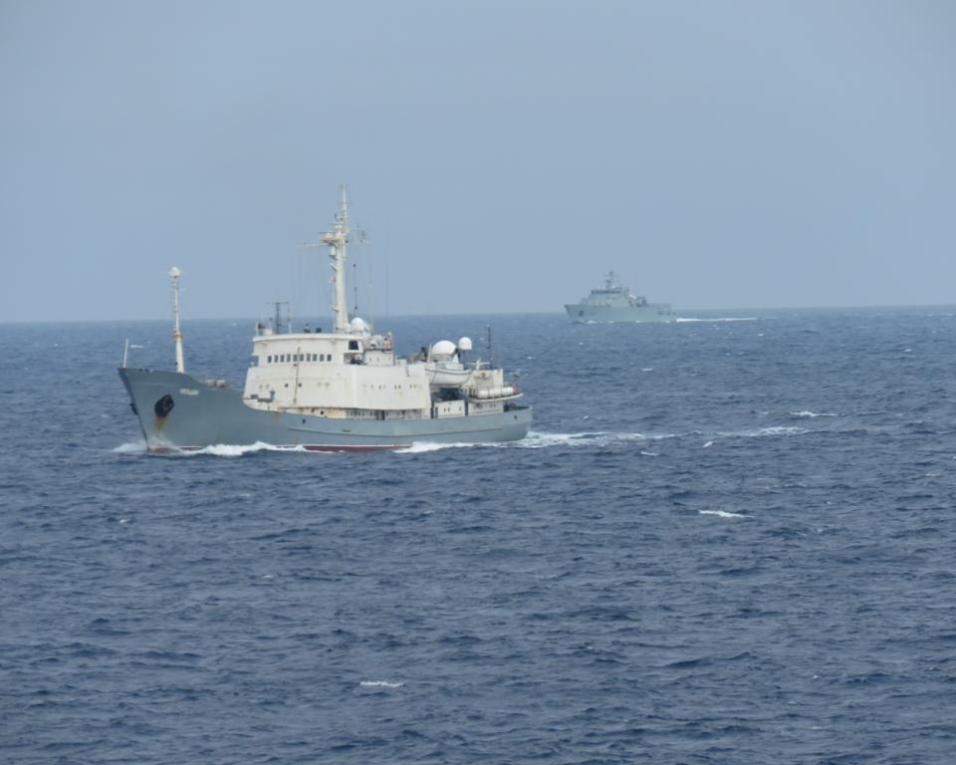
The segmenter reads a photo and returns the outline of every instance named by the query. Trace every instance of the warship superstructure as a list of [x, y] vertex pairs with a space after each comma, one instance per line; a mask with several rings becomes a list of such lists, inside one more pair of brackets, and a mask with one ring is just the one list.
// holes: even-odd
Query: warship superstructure
[[176, 372], [128, 368], [125, 357], [119, 373], [128, 391], [149, 451], [195, 450], [218, 444], [268, 444], [326, 451], [395, 449], [421, 442], [453, 443], [500, 442], [524, 438], [532, 422], [532, 409], [517, 402], [522, 395], [516, 384], [505, 379], [503, 370], [469, 357], [473, 350], [471, 339], [439, 340], [412, 359], [395, 356], [392, 333], [378, 334], [366, 320], [348, 313], [345, 267], [350, 236], [348, 202], [343, 186], [339, 210], [332, 228], [320, 242], [329, 249], [333, 291], [331, 331], [311, 330], [293, 331], [279, 319], [257, 323], [244, 388], [236, 391], [221, 380], [203, 380], [186, 373], [179, 310], [179, 269], [172, 270]]
[[565, 308], [572, 321], [578, 323], [631, 322], [676, 322], [677, 316], [669, 303], [649, 303], [645, 297], [632, 294], [628, 288], [620, 285], [613, 271], [605, 277], [604, 288], [592, 289], [589, 295], [576, 304], [566, 304]]

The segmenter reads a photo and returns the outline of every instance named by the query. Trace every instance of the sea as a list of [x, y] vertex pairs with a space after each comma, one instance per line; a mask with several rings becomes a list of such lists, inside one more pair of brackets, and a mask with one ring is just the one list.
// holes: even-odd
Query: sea
[[[190, 455], [148, 455], [117, 372], [128, 339], [130, 367], [173, 368], [169, 322], [3, 324], [0, 334], [0, 762], [15, 764], [429, 763], [951, 764], [956, 755], [956, 307], [712, 312], [661, 325], [575, 325], [556, 315], [400, 317], [379, 321], [406, 354], [441, 338], [473, 337], [476, 353], [513, 369], [534, 413], [533, 431], [521, 442], [470, 446], [421, 443], [392, 453], [306, 453], [269, 444], [221, 444]], [[254, 323], [209, 320], [184, 323], [187, 370], [242, 385]]]

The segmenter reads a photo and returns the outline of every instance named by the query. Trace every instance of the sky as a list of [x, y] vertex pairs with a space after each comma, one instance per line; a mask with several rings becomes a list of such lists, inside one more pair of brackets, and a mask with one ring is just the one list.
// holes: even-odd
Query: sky
[[367, 232], [368, 244], [352, 249], [360, 313], [383, 315], [554, 312], [584, 296], [611, 268], [637, 293], [684, 308], [734, 308], [956, 304], [956, 3], [946, 0], [663, 1], [437, 0], [306, 2], [0, 0], [0, 321], [157, 319], [170, 316], [169, 267], [181, 268], [185, 318], [256, 317], [276, 299], [292, 301], [295, 315], [329, 316], [327, 255], [301, 246], [330, 228], [340, 184], [349, 184], [353, 220]]

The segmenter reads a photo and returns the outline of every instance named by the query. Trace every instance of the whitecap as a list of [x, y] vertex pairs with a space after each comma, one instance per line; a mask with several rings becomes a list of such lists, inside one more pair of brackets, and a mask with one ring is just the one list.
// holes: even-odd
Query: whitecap
[[714, 442], [712, 439], [711, 441], [707, 441], [707, 442], [703, 444], [703, 448], [707, 448], [711, 447], [714, 443]]
[[789, 413], [791, 417], [799, 419], [812, 419], [822, 417], [838, 417], [838, 413], [828, 412], [821, 412], [819, 413], [808, 410], [801, 410], [799, 411], [793, 411]]
[[762, 428], [750, 430], [733, 432], [724, 432], [717, 434], [724, 437], [759, 437], [778, 436], [801, 435], [811, 432], [806, 428], [795, 426], [771, 426]]
[[383, 681], [361, 681], [359, 686], [366, 687], [398, 688], [404, 686], [404, 682]]
[[744, 514], [718, 510], [698, 510], [699, 514], [708, 515], [713, 515], [722, 518], [751, 518], [752, 516]]

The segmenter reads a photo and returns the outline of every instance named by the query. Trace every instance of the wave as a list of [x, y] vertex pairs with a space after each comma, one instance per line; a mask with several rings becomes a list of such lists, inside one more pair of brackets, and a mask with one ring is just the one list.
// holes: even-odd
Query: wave
[[530, 431], [525, 438], [515, 441], [499, 442], [448, 443], [426, 442], [415, 442], [411, 446], [395, 450], [395, 453], [406, 454], [416, 454], [456, 448], [501, 448], [536, 449], [554, 447], [572, 447], [607, 446], [616, 443], [623, 443], [635, 441], [652, 441], [678, 437], [677, 434], [647, 434], [635, 432], [607, 432], [553, 433]]
[[122, 454], [144, 454], [146, 451], [146, 444], [144, 440], [139, 440], [122, 444], [111, 450], [113, 453]]
[[795, 435], [801, 435], [811, 432], [807, 428], [796, 426], [771, 426], [756, 429], [740, 431], [717, 433], [718, 436], [726, 438], [753, 437], [784, 436]]
[[493, 443], [448, 443], [426, 442], [415, 442], [410, 446], [394, 450], [395, 454], [418, 454], [425, 453], [447, 449], [477, 447], [480, 446], [497, 446]]
[[302, 446], [278, 446], [259, 441], [246, 445], [226, 444], [215, 444], [195, 451], [181, 452], [186, 456], [201, 455], [207, 455], [223, 457], [239, 457], [263, 451], [274, 452], [297, 452], [304, 453], [308, 451]]
[[[174, 447], [162, 452], [163, 456], [185, 457], [204, 456], [212, 456], [232, 458], [239, 457], [260, 452], [285, 452], [312, 453], [303, 446], [279, 446], [258, 441], [251, 444], [215, 444], [199, 449], [181, 449]], [[145, 441], [137, 441], [122, 444], [112, 450], [113, 453], [122, 454], [147, 454], [147, 449]]]
[[713, 515], [722, 518], [751, 518], [752, 516], [744, 514], [718, 510], [699, 510], [698, 513], [704, 515]]
[[534, 449], [559, 446], [564, 447], [582, 447], [595, 446], [602, 447], [621, 443], [655, 441], [677, 438], [678, 434], [668, 433], [658, 434], [635, 432], [610, 432], [604, 431], [576, 433], [552, 433], [531, 431], [524, 439], [508, 444], [514, 448]]
[[404, 682], [378, 681], [360, 681], [360, 687], [371, 687], [394, 688], [398, 688], [404, 686]]
[[678, 323], [703, 322], [711, 323], [716, 322], [733, 322], [754, 321], [758, 320], [758, 317], [717, 317], [713, 318], [697, 317], [679, 317], [674, 320]]
[[808, 410], [801, 410], [789, 412], [790, 416], [797, 419], [812, 419], [822, 417], [838, 417], [838, 413], [824, 412], [819, 413]]
[[[536, 449], [556, 447], [574, 448], [581, 447], [603, 447], [634, 442], [651, 442], [679, 438], [683, 435], [706, 435], [723, 438], [798, 435], [809, 432], [806, 428], [791, 426], [772, 426], [753, 430], [705, 434], [701, 430], [689, 434], [663, 433], [619, 432], [602, 431], [574, 433], [555, 433], [532, 431], [523, 439], [506, 442], [451, 442], [447, 443], [422, 441], [392, 451], [397, 454], [420, 454], [449, 449], [476, 448], [493, 448]], [[163, 454], [177, 457], [210, 456], [234, 458], [262, 452], [299, 453], [334, 453], [310, 450], [301, 445], [291, 446], [280, 446], [259, 441], [250, 444], [215, 444], [199, 449], [190, 450], [171, 448]], [[142, 440], [122, 444], [111, 451], [118, 454], [146, 454], [146, 443]], [[709, 440], [704, 444], [705, 448], [714, 445], [714, 440]], [[648, 452], [646, 456], [659, 456], [654, 452]]]

